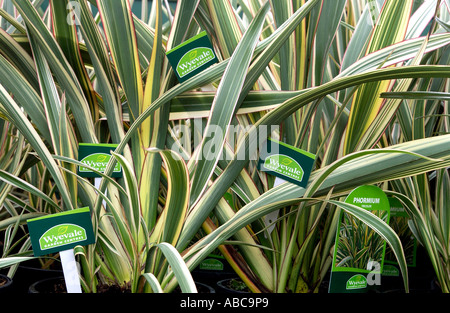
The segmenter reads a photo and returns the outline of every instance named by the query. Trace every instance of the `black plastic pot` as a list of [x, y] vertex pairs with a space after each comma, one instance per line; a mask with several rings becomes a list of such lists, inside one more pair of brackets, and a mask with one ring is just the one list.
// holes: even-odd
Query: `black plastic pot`
[[34, 294], [37, 293], [45, 294], [52, 293], [67, 293], [65, 284], [64, 277], [50, 277], [52, 278], [48, 278], [40, 280], [39, 280], [30, 285], [28, 289], [28, 293]]
[[198, 293], [214, 293], [216, 292], [214, 288], [211, 286], [207, 284], [199, 282], [195, 282], [197, 289]]
[[3, 274], [0, 274], [0, 294], [5, 294], [12, 293], [13, 281], [12, 279], [7, 276]]
[[[67, 293], [65, 283], [64, 277], [53, 277], [51, 278], [43, 279], [38, 281], [34, 283], [29, 286], [28, 293], [34, 294], [37, 293], [41, 294], [56, 293]], [[198, 282], [195, 282], [197, 289], [198, 293], [214, 293], [216, 292], [214, 288], [206, 284]]]
[[236, 284], [241, 286], [245, 286], [241, 279], [239, 278], [233, 277], [235, 278], [229, 278], [221, 280], [217, 282], [217, 293], [229, 293], [233, 294], [250, 293], [250, 292], [247, 287], [241, 287], [237, 288], [234, 286], [236, 282]]
[[[216, 293], [216, 292], [215, 288], [214, 288], [208, 284], [207, 283], [195, 281], [195, 283], [197, 290], [198, 293]], [[181, 293], [181, 289], [178, 285], [173, 291], [173, 293]]]
[[[442, 293], [437, 283], [436, 276], [427, 252], [422, 246], [418, 246], [417, 251], [416, 266], [408, 268], [409, 290], [410, 293]], [[382, 277], [382, 293], [405, 293], [402, 275], [395, 277]]]
[[215, 287], [217, 282], [225, 279], [230, 278], [236, 277], [236, 273], [234, 271], [228, 263], [223, 257], [211, 255], [204, 260], [202, 262], [197, 268], [192, 271], [192, 275], [195, 281], [203, 283]]
[[30, 285], [41, 280], [63, 276], [62, 268], [52, 269], [43, 269], [39, 267], [39, 265], [32, 262], [27, 261], [20, 264], [14, 276], [14, 293], [28, 293]]

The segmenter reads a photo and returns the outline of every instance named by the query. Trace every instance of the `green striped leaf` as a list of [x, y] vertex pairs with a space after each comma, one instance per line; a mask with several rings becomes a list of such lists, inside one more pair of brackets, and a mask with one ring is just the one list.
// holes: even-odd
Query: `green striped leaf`
[[[423, 43], [426, 39], [424, 36], [419, 38], [405, 40], [388, 47], [378, 50], [365, 56], [341, 72], [335, 79], [338, 78], [368, 71], [381, 67], [387, 67], [414, 58], [417, 54]], [[448, 41], [450, 37], [450, 33], [443, 33], [441, 34], [434, 34], [429, 38], [425, 53], [427, 53], [448, 45]]]
[[166, 52], [178, 45], [182, 43], [185, 39], [190, 26], [191, 26], [192, 19], [200, 1], [201, 0], [182, 0], [177, 2], [177, 5], [173, 22], [172, 21], [172, 26], [166, 46]]
[[[167, 128], [166, 122], [167, 108], [161, 108], [153, 113], [149, 118], [143, 122], [140, 128], [142, 151], [142, 163], [138, 164], [138, 174], [140, 178], [140, 200], [142, 205], [143, 217], [150, 231], [153, 227], [157, 218], [158, 202], [157, 204], [161, 167], [161, 159], [158, 154], [147, 153], [144, 149], [151, 146], [164, 147]], [[155, 1], [155, 32], [153, 40], [152, 52], [149, 61], [142, 104], [139, 109], [139, 114], [146, 110], [160, 95], [162, 72], [164, 58], [162, 40], [162, 14], [161, 1]]]
[[[162, 23], [161, 2], [156, 0], [156, 26], [154, 40], [147, 75], [143, 97], [143, 101], [138, 114], [141, 114], [150, 106], [152, 102], [159, 97], [161, 81], [160, 82], [163, 59], [164, 56], [161, 52], [160, 46], [162, 46]], [[144, 147], [150, 146], [151, 138], [153, 131], [153, 122], [151, 118], [148, 118], [141, 126], [141, 134]]]
[[136, 38], [134, 34], [134, 28], [130, 5], [127, 0], [119, 1], [97, 1], [97, 5], [102, 21], [103, 27], [107, 40], [112, 59], [116, 68], [119, 79], [127, 99], [131, 115], [130, 117], [132, 121], [139, 115], [139, 109], [142, 103], [143, 97], [143, 82], [142, 82]]
[[167, 243], [163, 242], [164, 243], [157, 244], [155, 247], [159, 248], [167, 259], [178, 282], [183, 293], [196, 293], [197, 289], [195, 283], [187, 266], [185, 262], [177, 250], [171, 245]]
[[138, 185], [135, 174], [131, 165], [123, 156], [112, 152], [112, 154], [117, 160], [120, 164], [124, 173], [126, 193], [128, 198], [130, 210], [125, 210], [125, 214], [127, 221], [127, 225], [134, 239], [137, 240], [138, 236], [139, 227], [140, 221], [140, 216], [141, 206], [140, 202], [138, 189]]
[[[93, 18], [91, 13], [85, 1], [79, 1], [81, 14], [79, 26], [85, 42], [95, 73], [98, 86], [98, 91], [102, 98], [106, 117], [113, 144], [123, 140], [124, 134], [122, 112], [120, 109], [120, 98], [118, 88], [115, 80], [113, 71], [109, 57], [107, 48], [99, 29]], [[124, 149], [124, 156], [130, 160], [130, 154], [128, 149]]]
[[[261, 31], [265, 16], [269, 7], [267, 3], [255, 18], [236, 48], [219, 85], [205, 132], [206, 136], [202, 140], [199, 157], [197, 159], [197, 165], [192, 184], [191, 199], [194, 204], [206, 187], [208, 181], [212, 175], [222, 149], [225, 136], [232, 117], [236, 109], [236, 104], [240, 94], [238, 91], [241, 89], [252, 55]], [[204, 155], [205, 147], [213, 139], [216, 149], [207, 155]], [[221, 130], [222, 134], [214, 134], [217, 130]]]
[[225, 59], [230, 58], [234, 52], [242, 36], [239, 26], [235, 17], [234, 11], [229, 0], [220, 1], [206, 0], [207, 6], [209, 10], [211, 22], [214, 28], [217, 38], [222, 57]]
[[163, 289], [162, 289], [160, 284], [156, 277], [151, 273], [144, 273], [143, 276], [149, 284], [153, 293], [163, 293]]
[[98, 122], [99, 116], [99, 110], [96, 96], [92, 85], [81, 56], [78, 39], [77, 26], [75, 22], [69, 23], [68, 21], [69, 9], [72, 4], [69, 0], [62, 0], [60, 1], [50, 0], [50, 6], [52, 17], [52, 25], [55, 38], [59, 46], [62, 50], [66, 58], [79, 82], [89, 105], [89, 107], [94, 123]]
[[[352, 104], [344, 142], [344, 153], [351, 153], [355, 148], [359, 139], [369, 126], [380, 109], [383, 100], [379, 98], [379, 93], [386, 91], [389, 85], [389, 81], [385, 81], [364, 85], [357, 91]], [[412, 0], [407, 0], [399, 3], [389, 2], [385, 2], [378, 21], [375, 27], [367, 48], [366, 55], [385, 47], [391, 45], [404, 39], [413, 2]]]
[[[295, 64], [296, 54], [294, 36], [290, 36], [279, 50], [280, 76], [280, 84], [281, 90], [295, 90], [296, 80], [296, 68], [291, 64]], [[292, 1], [270, 1], [272, 10], [274, 16], [275, 24], [280, 25], [288, 19], [292, 15], [293, 7]]]
[[[64, 155], [75, 159], [76, 151], [76, 145], [74, 137], [68, 129], [65, 105], [63, 106], [59, 97], [58, 91], [54, 81], [53, 80], [48, 64], [44, 58], [40, 49], [35, 43], [33, 37], [30, 37], [30, 43], [35, 57], [36, 67], [41, 88], [41, 92], [49, 128], [51, 135], [53, 148], [56, 154]], [[68, 190], [71, 190], [72, 201], [73, 205], [77, 203], [77, 190], [75, 178], [71, 177], [64, 173], [66, 183]], [[65, 164], [62, 165], [74, 171], [75, 167]]]
[[51, 137], [47, 123], [42, 100], [37, 92], [22, 75], [18, 72], [16, 68], [1, 55], [0, 56], [0, 81], [3, 86], [14, 95], [17, 104], [24, 108], [36, 127], [42, 135], [44, 139], [51, 143]]
[[12, 63], [22, 74], [26, 79], [29, 84], [37, 91], [38, 89], [38, 84], [34, 67], [33, 61], [31, 57], [23, 47], [9, 34], [4, 30], [0, 28], [0, 41], [2, 44], [0, 50], [2, 52], [2, 56], [8, 58], [8, 61]]
[[9, 173], [3, 170], [0, 170], [0, 179], [9, 184], [15, 187], [31, 193], [42, 199], [52, 205], [58, 212], [60, 208], [58, 204], [53, 201], [55, 200], [52, 199], [40, 190], [28, 182], [21, 179], [16, 176]]
[[35, 9], [29, 1], [21, 1], [13, 0], [16, 7], [26, 22], [28, 35], [34, 37], [38, 46], [42, 51], [57, 81], [65, 92], [71, 109], [75, 119], [80, 125], [86, 125], [79, 129], [83, 141], [87, 143], [93, 143], [98, 142], [94, 131], [94, 127], [88, 104], [77, 77], [68, 62], [58, 44], [48, 29]]
[[189, 176], [186, 165], [183, 159], [178, 155], [175, 152], [167, 150], [161, 151], [152, 148], [148, 150], [152, 153], [159, 152], [163, 160], [165, 168], [167, 172], [167, 191], [164, 209], [160, 215], [155, 229], [160, 230], [160, 232], [154, 231], [150, 238], [150, 242], [166, 242], [172, 245], [175, 245], [184, 223], [187, 212], [189, 201]]
[[52, 157], [45, 144], [36, 131], [31, 123], [24, 114], [21, 109], [9, 95], [2, 85], [0, 85], [0, 102], [15, 125], [24, 136], [36, 152], [51, 174], [60, 193], [64, 203], [64, 209], [68, 210], [73, 208], [70, 195], [61, 173], [55, 161]]
[[34, 259], [34, 257], [8, 257], [6, 258], [1, 258], [0, 261], [0, 268], [6, 268], [11, 266], [12, 265], [20, 263], [26, 261]]

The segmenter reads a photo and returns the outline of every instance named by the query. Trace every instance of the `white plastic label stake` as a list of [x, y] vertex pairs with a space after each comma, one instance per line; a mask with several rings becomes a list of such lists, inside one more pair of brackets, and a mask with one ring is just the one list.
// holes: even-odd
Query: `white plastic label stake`
[[[274, 221], [278, 218], [279, 212], [279, 210], [277, 210], [265, 215], [263, 221], [267, 228], [267, 232], [265, 232], [265, 237], [272, 232], [275, 226], [275, 225]], [[278, 177], [275, 177], [274, 186], [272, 187], [275, 187], [282, 183], [286, 182], [286, 181]]]
[[60, 257], [62, 264], [65, 281], [66, 287], [68, 293], [82, 293], [77, 264], [75, 260], [74, 249], [70, 249], [68, 250], [60, 251]]
[[[103, 178], [99, 177], [95, 177], [97, 178], [94, 178], [94, 184], [97, 189], [100, 189], [101, 179]], [[106, 202], [104, 199], [102, 202], [104, 207], [106, 208]], [[107, 194], [107, 190], [105, 190], [105, 197]]]

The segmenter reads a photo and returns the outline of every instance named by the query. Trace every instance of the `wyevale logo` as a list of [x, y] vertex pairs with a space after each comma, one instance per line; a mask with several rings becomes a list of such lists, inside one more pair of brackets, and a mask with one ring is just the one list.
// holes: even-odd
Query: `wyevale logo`
[[95, 243], [96, 239], [93, 230], [91, 214], [89, 207], [84, 207], [76, 209], [59, 212], [60, 213], [50, 214], [27, 220], [28, 227], [34, 256], [39, 256], [70, 249], [76, 246], [80, 245], [84, 246]]
[[359, 289], [363, 289], [367, 287], [367, 278], [360, 274], [358, 274], [353, 276], [347, 281], [346, 285], [346, 289], [349, 290]]
[[200, 265], [200, 269], [205, 270], [216, 270], [221, 271], [225, 268], [224, 267], [223, 263], [218, 260], [212, 259], [206, 259], [208, 260], [204, 260]]
[[[86, 164], [86, 165], [95, 169], [100, 172], [105, 172], [106, 168], [107, 165], [111, 157], [111, 155], [102, 153], [95, 153], [87, 156], [83, 158], [80, 162]], [[80, 166], [79, 169], [80, 172], [85, 173], [91, 172], [91, 170], [85, 167]], [[116, 163], [114, 170], [114, 172], [119, 172], [121, 171], [120, 164]]]
[[181, 77], [185, 76], [204, 65], [215, 58], [214, 52], [210, 48], [204, 47], [199, 47], [191, 50], [185, 53], [179, 61], [176, 67], [176, 70], [179, 76]]
[[39, 241], [40, 249], [43, 250], [58, 247], [83, 241], [87, 239], [86, 230], [82, 227], [72, 224], [61, 224], [53, 227], [48, 230], [40, 237]]
[[286, 155], [280, 154], [276, 154], [267, 157], [264, 162], [264, 167], [268, 170], [270, 170], [288, 177], [298, 181], [302, 181], [304, 173], [303, 168], [292, 158]]

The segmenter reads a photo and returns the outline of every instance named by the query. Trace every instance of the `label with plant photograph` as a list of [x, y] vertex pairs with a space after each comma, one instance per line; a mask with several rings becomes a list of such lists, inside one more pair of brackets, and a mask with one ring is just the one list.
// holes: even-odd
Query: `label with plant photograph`
[[[336, 236], [329, 290], [330, 293], [365, 293], [371, 290], [379, 289], [381, 284], [381, 277], [386, 249], [386, 242], [381, 236], [359, 219], [348, 213], [342, 210], [340, 214], [340, 218], [337, 231]], [[385, 193], [379, 187], [368, 185], [364, 185], [353, 190], [347, 197], [345, 202], [366, 209], [387, 223], [389, 223], [390, 215], [390, 206], [389, 201]]]
[[[389, 225], [398, 235], [401, 241], [404, 251], [406, 260], [408, 267], [415, 267], [416, 265], [417, 240], [414, 236], [409, 226], [410, 217], [409, 216], [401, 202], [397, 198], [389, 197], [390, 209], [390, 220]], [[389, 246], [386, 247], [385, 265], [382, 273], [383, 277], [399, 277], [398, 285], [402, 287], [401, 274], [395, 255]]]

